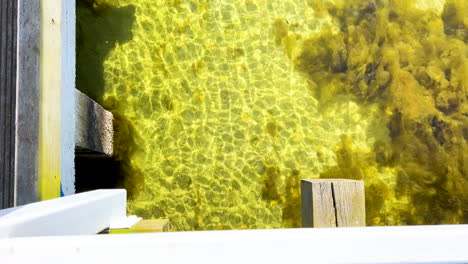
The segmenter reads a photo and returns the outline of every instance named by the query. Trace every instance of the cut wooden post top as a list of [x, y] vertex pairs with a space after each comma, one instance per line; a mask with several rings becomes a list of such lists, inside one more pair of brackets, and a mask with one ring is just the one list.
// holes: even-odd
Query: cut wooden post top
[[168, 232], [169, 230], [169, 220], [167, 219], [152, 219], [148, 220], [143, 220], [139, 222], [130, 228], [126, 229], [111, 229], [108, 234], [117, 234], [138, 233], [145, 233], [164, 232]]
[[302, 212], [302, 221], [303, 227], [342, 227], [365, 226], [365, 194], [363, 181], [344, 179], [302, 179], [301, 184]]

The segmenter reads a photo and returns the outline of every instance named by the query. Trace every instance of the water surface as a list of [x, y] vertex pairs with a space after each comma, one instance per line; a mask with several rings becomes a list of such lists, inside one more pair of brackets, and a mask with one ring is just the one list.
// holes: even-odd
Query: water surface
[[122, 183], [131, 196], [128, 205], [129, 213], [148, 218], [169, 218], [172, 230], [234, 229], [300, 227], [300, 178], [345, 178], [365, 180], [368, 225], [468, 223], [468, 175], [467, 38], [467, 2], [454, 0], [420, 1], [306, 1], [295, 0], [165, 1], [141, 0], [85, 1], [78, 2], [78, 87], [114, 113], [116, 134], [116, 158], [122, 161], [125, 178]]

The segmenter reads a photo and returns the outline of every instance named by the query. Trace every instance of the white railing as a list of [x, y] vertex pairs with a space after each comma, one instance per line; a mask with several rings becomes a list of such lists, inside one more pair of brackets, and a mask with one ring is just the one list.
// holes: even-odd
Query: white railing
[[55, 263], [227, 263], [414, 263], [468, 263], [468, 225], [436, 226], [376, 227], [338, 228], [314, 228], [263, 230], [179, 232], [117, 235], [91, 235], [125, 218], [125, 190], [100, 190], [24, 206], [19, 208], [0, 211], [0, 236], [9, 238], [0, 239], [0, 263], [36, 263], [40, 262]]

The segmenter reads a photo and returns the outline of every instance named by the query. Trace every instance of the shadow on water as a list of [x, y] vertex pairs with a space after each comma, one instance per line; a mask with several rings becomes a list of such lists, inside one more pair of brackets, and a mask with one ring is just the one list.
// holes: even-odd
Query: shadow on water
[[103, 64], [108, 55], [115, 47], [117, 43], [122, 44], [132, 40], [133, 36], [131, 29], [135, 21], [135, 7], [130, 5], [120, 8], [105, 6], [98, 6], [91, 0], [77, 0], [77, 23], [76, 27], [77, 41], [77, 51], [76, 58], [77, 64], [76, 83], [77, 89], [81, 91], [97, 102], [102, 103], [102, 97], [104, 93], [104, 69]]
[[126, 188], [130, 200], [144, 186], [144, 179], [141, 171], [131, 165], [131, 158], [138, 147], [135, 141], [138, 135], [131, 121], [115, 111], [119, 103], [117, 98], [108, 98], [105, 103], [103, 97], [105, 88], [104, 71], [104, 62], [111, 51], [119, 44], [125, 43], [133, 39], [132, 28], [135, 21], [135, 7], [131, 5], [119, 8], [101, 4], [95, 0], [77, 0], [77, 51], [76, 55], [77, 65], [77, 75], [76, 84], [78, 89], [113, 113], [114, 137], [114, 152], [112, 157], [98, 157], [90, 155], [82, 155], [78, 153], [75, 159], [76, 169], [76, 191], [80, 192], [104, 188]]
[[115, 188], [119, 185], [120, 173], [120, 162], [111, 158], [87, 154], [81, 154], [77, 153], [75, 156], [75, 175], [76, 173], [75, 186], [76, 192], [80, 193], [97, 189], [110, 189]]
[[77, 153], [75, 158], [76, 178], [75, 184], [76, 192], [81, 192], [99, 189], [126, 188], [128, 194], [128, 198], [131, 199], [144, 187], [144, 180], [143, 173], [136, 167], [132, 165], [131, 158], [138, 150], [138, 146], [135, 141], [138, 136], [132, 123], [124, 117], [114, 112], [114, 152], [112, 157], [104, 157], [86, 153], [84, 154]]

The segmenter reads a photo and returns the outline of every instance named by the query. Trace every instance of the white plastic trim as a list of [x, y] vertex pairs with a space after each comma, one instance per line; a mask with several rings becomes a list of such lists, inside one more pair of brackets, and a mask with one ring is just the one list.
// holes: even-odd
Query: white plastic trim
[[312, 229], [249, 230], [243, 231], [177, 232], [167, 233], [53, 237], [19, 238], [0, 241], [0, 253], [3, 263], [35, 263], [35, 260], [44, 260], [50, 263], [123, 263], [277, 263], [290, 263], [468, 263], [468, 225], [456, 225], [451, 226], [386, 227]]
[[98, 190], [35, 203], [30, 204], [19, 207], [2, 210], [0, 210], [0, 238], [65, 235], [88, 235], [95, 234], [110, 226], [115, 222], [121, 222], [124, 217], [126, 220], [126, 191], [121, 189], [116, 189], [112, 190]]

